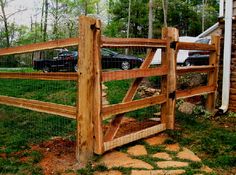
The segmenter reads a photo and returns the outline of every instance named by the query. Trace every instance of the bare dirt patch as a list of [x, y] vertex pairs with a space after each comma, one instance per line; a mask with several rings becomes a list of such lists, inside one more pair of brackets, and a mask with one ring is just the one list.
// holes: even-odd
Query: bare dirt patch
[[49, 141], [43, 143], [37, 146], [33, 146], [31, 150], [36, 150], [42, 153], [43, 157], [39, 164], [42, 168], [45, 175], [49, 175], [54, 174], [67, 172], [65, 171], [70, 170], [76, 170], [82, 167], [77, 163], [77, 161], [75, 155], [75, 142], [61, 138], [56, 138]]

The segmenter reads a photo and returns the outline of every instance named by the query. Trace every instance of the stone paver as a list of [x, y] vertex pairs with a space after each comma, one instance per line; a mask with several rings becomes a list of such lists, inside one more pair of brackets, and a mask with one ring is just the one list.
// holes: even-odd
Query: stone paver
[[152, 146], [156, 145], [160, 145], [164, 143], [166, 139], [168, 139], [169, 138], [167, 134], [163, 133], [161, 134], [160, 134], [156, 136], [149, 138], [145, 139], [145, 140], [148, 144]]
[[158, 162], [157, 163], [158, 167], [163, 168], [173, 168], [182, 167], [186, 167], [190, 164], [186, 162], [172, 161], [160, 161]]
[[107, 171], [103, 172], [95, 172], [94, 175], [121, 175], [123, 174], [119, 171]]
[[154, 158], [158, 158], [166, 160], [172, 160], [171, 156], [167, 153], [165, 152], [160, 152], [153, 155]]
[[143, 161], [137, 159], [133, 159], [128, 156], [127, 154], [115, 151], [113, 152], [112, 152], [105, 154], [99, 163], [101, 163], [105, 164], [108, 168], [117, 167], [124, 167], [139, 168], [152, 169], [153, 167], [149, 164]]
[[170, 144], [166, 145], [166, 146], [165, 150], [174, 152], [178, 152], [180, 149], [180, 147], [178, 143], [174, 143], [176, 144]]
[[213, 170], [207, 166], [205, 165], [201, 167], [201, 171], [206, 172], [204, 173], [209, 173], [213, 172]]
[[179, 175], [185, 173], [185, 170], [132, 170], [131, 175]]
[[140, 156], [147, 155], [147, 151], [144, 145], [138, 145], [128, 148], [127, 153], [129, 153], [131, 155], [136, 156]]
[[197, 156], [193, 153], [193, 152], [186, 148], [183, 148], [183, 151], [179, 152], [177, 155], [177, 157], [181, 159], [185, 159], [197, 162], [199, 162], [202, 160]]

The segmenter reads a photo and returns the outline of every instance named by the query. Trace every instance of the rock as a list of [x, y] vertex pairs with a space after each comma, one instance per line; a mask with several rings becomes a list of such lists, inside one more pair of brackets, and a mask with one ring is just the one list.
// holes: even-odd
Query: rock
[[107, 90], [108, 88], [106, 85], [102, 84], [102, 90]]
[[178, 143], [174, 144], [170, 144], [166, 145], [166, 146], [165, 150], [174, 152], [178, 152], [180, 149], [180, 147]]
[[177, 175], [184, 174], [185, 172], [185, 170], [132, 170], [131, 173], [131, 175]]
[[107, 95], [107, 93], [103, 91], [102, 93], [102, 97], [106, 97]]
[[177, 157], [181, 159], [185, 159], [197, 162], [199, 162], [202, 160], [197, 156], [193, 153], [193, 152], [186, 148], [183, 148], [183, 151], [179, 152], [177, 155]]
[[94, 175], [121, 175], [123, 174], [119, 171], [106, 171], [102, 172], [95, 172]]
[[160, 161], [158, 162], [157, 163], [158, 167], [163, 168], [175, 168], [182, 167], [186, 167], [190, 164], [186, 162], [174, 161]]
[[206, 173], [212, 173], [214, 171], [212, 169], [205, 165], [201, 167], [201, 171], [202, 171]]
[[180, 112], [188, 114], [192, 114], [194, 109], [194, 108], [197, 106], [193, 104], [188, 102], [185, 102], [181, 104], [178, 109]]
[[146, 141], [149, 145], [153, 146], [156, 145], [160, 145], [164, 143], [166, 139], [168, 139], [169, 138], [167, 134], [163, 133], [160, 134], [156, 136], [145, 139], [145, 143]]
[[116, 167], [125, 167], [129, 168], [129, 167], [133, 168], [137, 168], [152, 169], [153, 167], [149, 164], [143, 161], [137, 159], [133, 159], [128, 156], [127, 154], [115, 151], [105, 154], [99, 163], [101, 163], [105, 165], [109, 168]]
[[102, 104], [105, 105], [109, 105], [109, 102], [108, 102], [106, 97], [102, 97]]
[[159, 152], [161, 153], [157, 153], [152, 156], [155, 158], [157, 158], [167, 160], [172, 160], [171, 156], [167, 153], [163, 152]]
[[144, 145], [138, 145], [128, 148], [127, 154], [128, 153], [131, 155], [136, 156], [140, 156], [147, 155], [147, 151]]

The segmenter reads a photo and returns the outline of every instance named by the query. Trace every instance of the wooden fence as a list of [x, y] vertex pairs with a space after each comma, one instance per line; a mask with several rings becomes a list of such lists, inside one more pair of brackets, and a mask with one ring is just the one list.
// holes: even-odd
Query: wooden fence
[[[77, 73], [0, 73], [0, 79], [26, 79], [49, 80], [69, 80], [76, 81], [78, 89], [77, 94], [77, 106], [70, 106], [52, 103], [5, 96], [0, 96], [0, 104], [3, 104], [66, 117], [77, 120], [77, 132], [76, 155], [78, 160], [85, 163], [94, 153], [99, 154], [103, 154], [104, 152], [114, 148], [168, 129], [174, 129], [175, 109], [176, 99], [186, 98], [198, 95], [208, 94], [206, 106], [209, 111], [213, 113], [215, 106], [215, 95], [217, 87], [218, 64], [220, 47], [218, 36], [212, 36], [212, 45], [205, 44], [178, 42], [178, 30], [174, 28], [164, 28], [162, 32], [162, 39], [149, 39], [131, 38], [127, 39], [121, 38], [107, 38], [101, 37], [101, 21], [87, 17], [80, 17], [79, 38], [73, 38], [28, 45], [12, 48], [0, 49], [0, 56], [14, 54], [26, 53], [30, 52], [79, 45], [79, 57], [78, 61], [79, 69]], [[131, 48], [133, 47], [148, 48], [149, 52], [139, 69], [110, 72], [102, 72], [101, 66], [100, 47], [121, 48]], [[115, 138], [117, 132], [120, 126], [124, 113], [151, 106], [161, 104], [161, 124], [117, 138]], [[134, 79], [132, 84], [122, 102], [114, 105], [102, 106], [102, 90], [101, 86], [103, 82], [125, 79]], [[179, 50], [199, 50], [210, 51], [209, 65], [204, 66], [176, 67], [176, 57]], [[208, 73], [208, 85], [187, 90], [176, 91], [176, 76], [191, 72]], [[137, 100], [133, 100], [139, 85], [144, 77], [149, 77], [152, 76], [161, 76], [161, 94], [159, 95]], [[149, 68], [155, 52], [159, 47], [162, 51], [162, 64], [157, 68]], [[115, 115], [111, 122], [105, 134], [103, 134], [103, 117]]]

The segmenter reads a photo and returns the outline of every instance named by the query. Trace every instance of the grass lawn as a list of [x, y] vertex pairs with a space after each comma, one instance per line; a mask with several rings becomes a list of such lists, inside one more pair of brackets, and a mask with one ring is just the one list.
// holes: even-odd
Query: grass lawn
[[[33, 144], [38, 144], [43, 141], [55, 136], [61, 136], [74, 140], [75, 121], [52, 115], [45, 114], [17, 108], [0, 105], [0, 174], [42, 174], [41, 168], [37, 163], [41, 160], [42, 156], [40, 152], [30, 150], [29, 146]], [[236, 165], [236, 119], [235, 115], [226, 115], [210, 119], [199, 116], [188, 115], [177, 112], [176, 117], [176, 130], [172, 131], [167, 131], [174, 140], [189, 148], [199, 155], [205, 164], [214, 169], [220, 174], [235, 173]], [[28, 80], [6, 80], [0, 79], [0, 95], [7, 95], [16, 97], [40, 100], [69, 105], [75, 105], [76, 100], [75, 98], [76, 86], [74, 82], [68, 81], [50, 81]], [[112, 105], [121, 102], [125, 94], [129, 87], [131, 80], [106, 83], [108, 90], [108, 99]], [[153, 113], [156, 109], [152, 108], [134, 111], [130, 116], [137, 116], [141, 120], [146, 113]], [[26, 153], [29, 159], [22, 161]], [[107, 169], [104, 166], [99, 168]], [[149, 150], [156, 149], [150, 147]], [[90, 167], [89, 171], [93, 172]], [[139, 98], [137, 95], [135, 98]]]

